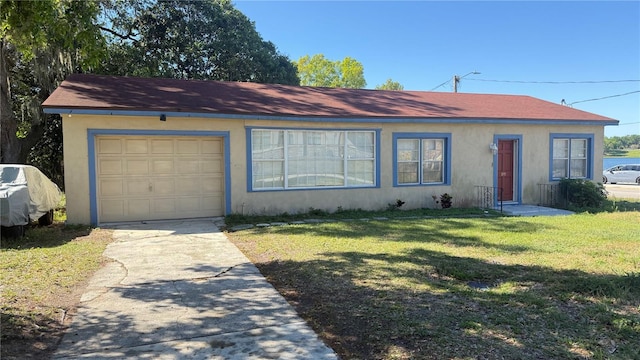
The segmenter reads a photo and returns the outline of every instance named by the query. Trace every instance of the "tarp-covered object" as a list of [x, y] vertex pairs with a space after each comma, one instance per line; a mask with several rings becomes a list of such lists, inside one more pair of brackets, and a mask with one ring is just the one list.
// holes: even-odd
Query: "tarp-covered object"
[[35, 221], [52, 209], [56, 207], [61, 198], [62, 194], [57, 185], [50, 180], [39, 170], [33, 166], [25, 165], [8, 165], [4, 164], [0, 166], [0, 225], [5, 226], [26, 225], [30, 219]]

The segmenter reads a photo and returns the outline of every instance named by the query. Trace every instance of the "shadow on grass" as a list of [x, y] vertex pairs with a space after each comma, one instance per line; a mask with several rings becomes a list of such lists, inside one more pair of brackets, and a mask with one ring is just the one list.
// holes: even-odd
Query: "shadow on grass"
[[[541, 266], [503, 265], [466, 257], [458, 257], [422, 249], [410, 249], [400, 254], [372, 254], [358, 251], [325, 253], [322, 260], [306, 261], [275, 261], [256, 264], [261, 271], [328, 343], [344, 358], [387, 358], [395, 356], [411, 358], [516, 358], [520, 359], [561, 358], [588, 358], [600, 354], [615, 358], [638, 358], [640, 349], [640, 274], [599, 275], [573, 270], [558, 270]], [[487, 291], [479, 291], [469, 286], [471, 281], [487, 285]]]
[[43, 227], [37, 226], [31, 226], [26, 230], [25, 235], [21, 238], [2, 238], [0, 245], [0, 249], [26, 250], [36, 248], [45, 248], [61, 246], [79, 237], [88, 236], [91, 232], [91, 227], [78, 225], [69, 226], [62, 223], [56, 223], [52, 225]]
[[[475, 219], [453, 218], [436, 218], [417, 221], [406, 220], [358, 221], [317, 224], [293, 225], [269, 228], [269, 233], [286, 236], [290, 235], [327, 236], [325, 237], [353, 240], [410, 242], [421, 243], [434, 243], [445, 244], [456, 247], [487, 247], [509, 252], [522, 252], [530, 250], [528, 246], [491, 243], [486, 242], [482, 237], [460, 235], [449, 230], [459, 230], [476, 228], [483, 225], [487, 231], [502, 232], [534, 233], [544, 229], [552, 229], [553, 225], [533, 223], [529, 221], [512, 219], [505, 221], [501, 218], [484, 218], [480, 226]], [[264, 230], [258, 228], [247, 231], [260, 232]]]

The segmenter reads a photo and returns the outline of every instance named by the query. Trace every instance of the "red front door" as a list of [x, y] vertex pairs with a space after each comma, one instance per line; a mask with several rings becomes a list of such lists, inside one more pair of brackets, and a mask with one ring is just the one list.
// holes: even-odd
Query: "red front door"
[[498, 140], [498, 200], [507, 201], [513, 201], [514, 175], [513, 173], [514, 169], [514, 140]]

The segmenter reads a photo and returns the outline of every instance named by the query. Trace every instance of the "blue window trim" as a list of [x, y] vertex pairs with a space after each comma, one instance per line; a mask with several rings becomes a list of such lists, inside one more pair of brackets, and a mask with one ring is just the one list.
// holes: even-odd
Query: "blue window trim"
[[[561, 180], [561, 178], [553, 178], [553, 143], [555, 139], [583, 139], [587, 140], [587, 173], [585, 179], [589, 180], [593, 180], [594, 156], [594, 141], [595, 135], [592, 133], [551, 133], [549, 139], [549, 181], [552, 182]], [[568, 178], [572, 178], [571, 173], [571, 166], [569, 166], [569, 171]], [[569, 159], [571, 159], [571, 147], [569, 143]]]
[[[293, 127], [273, 127], [252, 126], [245, 127], [246, 141], [247, 177], [247, 192], [295, 191], [338, 190], [348, 190], [361, 189], [380, 188], [380, 148], [381, 130], [368, 128], [315, 128]], [[276, 189], [253, 189], [253, 170], [252, 166], [251, 131], [254, 130], [292, 130], [315, 131], [373, 131], [375, 135], [375, 139], [376, 145], [374, 162], [375, 166], [374, 176], [375, 180], [375, 184], [371, 186], [330, 187], [310, 187], [298, 188]]]
[[[517, 168], [515, 169], [517, 178], [517, 182], [515, 184], [516, 190], [515, 188], [514, 194], [516, 197], [515, 203], [516, 201], [519, 205], [522, 201], [522, 181], [523, 177], [522, 156], [523, 136], [518, 134], [495, 134], [493, 140], [493, 144], [498, 144], [498, 140], [512, 140], [516, 141], [517, 147]], [[498, 155], [497, 153], [493, 155], [493, 164], [495, 164], [493, 168], [493, 183], [494, 188], [498, 188]], [[498, 194], [496, 190], [494, 194], [494, 205], [498, 206]]]
[[[392, 157], [393, 185], [395, 187], [428, 186], [436, 186], [451, 185], [451, 163], [452, 159], [451, 148], [452, 148], [451, 141], [452, 133], [402, 133], [392, 133], [392, 140], [393, 144], [392, 153], [393, 159]], [[402, 184], [398, 183], [398, 176], [397, 172], [398, 168], [397, 159], [397, 143], [399, 139], [417, 139], [421, 140], [426, 139], [445, 139], [444, 180], [443, 182], [437, 183], [407, 184]]]
[[231, 186], [230, 163], [230, 133], [227, 131], [200, 131], [144, 130], [114, 129], [87, 129], [89, 181], [90, 217], [91, 226], [98, 226], [97, 195], [97, 184], [95, 142], [96, 136], [106, 135], [139, 136], [176, 136], [223, 137], [224, 158], [225, 214], [231, 214]]

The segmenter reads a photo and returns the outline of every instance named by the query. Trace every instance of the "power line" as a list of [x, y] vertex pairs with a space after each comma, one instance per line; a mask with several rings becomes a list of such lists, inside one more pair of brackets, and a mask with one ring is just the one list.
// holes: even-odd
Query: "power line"
[[589, 84], [612, 83], [637, 82], [640, 82], [640, 80], [633, 79], [621, 80], [601, 80], [579, 81], [533, 81], [511, 80], [504, 80], [482, 79], [470, 78], [466, 80], [476, 81], [489, 82], [511, 83], [534, 84]]
[[578, 101], [573, 102], [568, 104], [570, 106], [574, 105], [573, 104], [591, 101], [595, 101], [600, 100], [611, 98], [624, 96], [636, 93], [640, 93], [640, 90], [636, 91], [634, 91], [621, 94], [619, 94], [608, 96], [597, 98], [590, 99]]
[[437, 86], [430, 90], [433, 91], [439, 88], [452, 81], [452, 79], [450, 79]]

